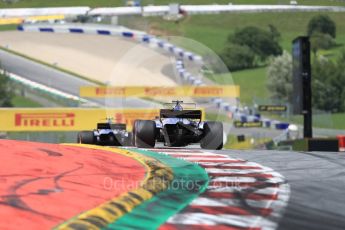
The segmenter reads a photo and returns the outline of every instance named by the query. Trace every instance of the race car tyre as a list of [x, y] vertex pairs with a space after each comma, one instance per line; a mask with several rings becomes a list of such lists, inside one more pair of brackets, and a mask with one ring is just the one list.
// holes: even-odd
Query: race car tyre
[[223, 124], [220, 122], [205, 122], [204, 125], [204, 136], [200, 143], [201, 148], [205, 149], [214, 150], [219, 150], [223, 148]]
[[93, 131], [83, 131], [78, 134], [78, 143], [85, 144], [93, 144], [95, 143], [95, 139]]
[[139, 148], [154, 148], [156, 140], [156, 125], [154, 121], [144, 120], [136, 120], [134, 124], [134, 138], [135, 146]]
[[128, 133], [128, 137], [126, 137], [124, 142], [124, 146], [133, 146], [133, 134], [134, 133], [130, 132]]

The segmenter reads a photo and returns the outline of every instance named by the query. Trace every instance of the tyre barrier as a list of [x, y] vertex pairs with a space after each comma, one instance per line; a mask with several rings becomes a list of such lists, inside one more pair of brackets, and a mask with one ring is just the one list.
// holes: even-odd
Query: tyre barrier
[[41, 24], [22, 24], [17, 27], [18, 31], [29, 32], [37, 32], [60, 33], [66, 33], [89, 34], [100, 35], [117, 36], [122, 37], [128, 39], [132, 39], [138, 42], [146, 44], [151, 45], [165, 51], [170, 54], [173, 54], [176, 58], [180, 58], [194, 62], [198, 63], [202, 63], [202, 57], [174, 45], [162, 39], [159, 39], [142, 31], [134, 30], [125, 27], [119, 26], [115, 26], [92, 24], [88, 24], [86, 25], [73, 23], [63, 24], [39, 23]]

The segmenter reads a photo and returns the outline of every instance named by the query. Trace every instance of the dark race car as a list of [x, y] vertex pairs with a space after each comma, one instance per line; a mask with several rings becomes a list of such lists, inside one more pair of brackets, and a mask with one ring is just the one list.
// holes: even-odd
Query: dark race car
[[112, 123], [112, 119], [107, 119], [107, 123], [98, 123], [97, 128], [92, 131], [83, 131], [78, 134], [78, 143], [87, 144], [91, 144], [107, 146], [132, 146], [132, 132], [127, 132], [126, 128], [126, 124], [118, 124]]
[[145, 148], [153, 148], [157, 142], [162, 142], [165, 146], [174, 147], [181, 147], [196, 143], [200, 143], [201, 148], [217, 150], [222, 149], [223, 145], [223, 123], [211, 121], [202, 122], [202, 111], [194, 109], [184, 110], [183, 107], [184, 105], [182, 101], [173, 101], [173, 103], [168, 103], [173, 107], [170, 109], [160, 109], [160, 117], [154, 120], [136, 120], [133, 127], [133, 142], [136, 147]]

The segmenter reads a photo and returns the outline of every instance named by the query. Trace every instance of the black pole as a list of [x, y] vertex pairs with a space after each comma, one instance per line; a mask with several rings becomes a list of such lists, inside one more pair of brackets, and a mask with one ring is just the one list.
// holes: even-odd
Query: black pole
[[304, 99], [305, 103], [304, 107], [305, 107], [303, 112], [304, 116], [304, 138], [311, 138], [313, 137], [312, 128], [312, 102], [311, 83], [311, 79], [309, 78], [308, 80], [307, 78], [304, 84], [305, 89], [304, 94]]
[[310, 42], [308, 37], [301, 36], [296, 38], [293, 42], [293, 47], [292, 51], [293, 57], [293, 111], [294, 114], [302, 114], [304, 118], [304, 138], [312, 138], [313, 135], [312, 130], [312, 100], [311, 77], [310, 49]]
[[302, 48], [302, 66], [303, 66], [302, 70], [303, 88], [303, 104], [304, 126], [304, 138], [312, 138], [313, 134], [312, 133], [312, 100], [311, 79], [311, 73], [310, 52], [310, 42], [308, 37], [303, 37]]

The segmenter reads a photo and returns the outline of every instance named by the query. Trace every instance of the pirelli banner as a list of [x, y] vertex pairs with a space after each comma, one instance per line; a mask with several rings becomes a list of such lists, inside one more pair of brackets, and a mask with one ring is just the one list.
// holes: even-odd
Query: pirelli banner
[[80, 88], [80, 97], [101, 98], [138, 97], [230, 97], [235, 98], [240, 96], [240, 87], [235, 85], [224, 85], [222, 86], [189, 86], [167, 87], [90, 87], [86, 86]]
[[0, 109], [0, 131], [46, 131], [71, 131], [92, 130], [96, 128], [97, 123], [104, 122], [106, 118], [114, 118], [113, 123], [126, 123], [128, 131], [132, 129], [132, 125], [136, 119], [153, 119], [159, 115], [159, 109], [107, 109], [69, 108], [63, 108], [21, 109], [11, 109], [13, 108], [5, 109]]
[[61, 20], [65, 19], [65, 16], [63, 15], [41, 15], [43, 16], [39, 16], [21, 17], [1, 18], [0, 19], [0, 25], [16, 24], [20, 24], [24, 22], [24, 19], [30, 21], [40, 21], [57, 20]]

